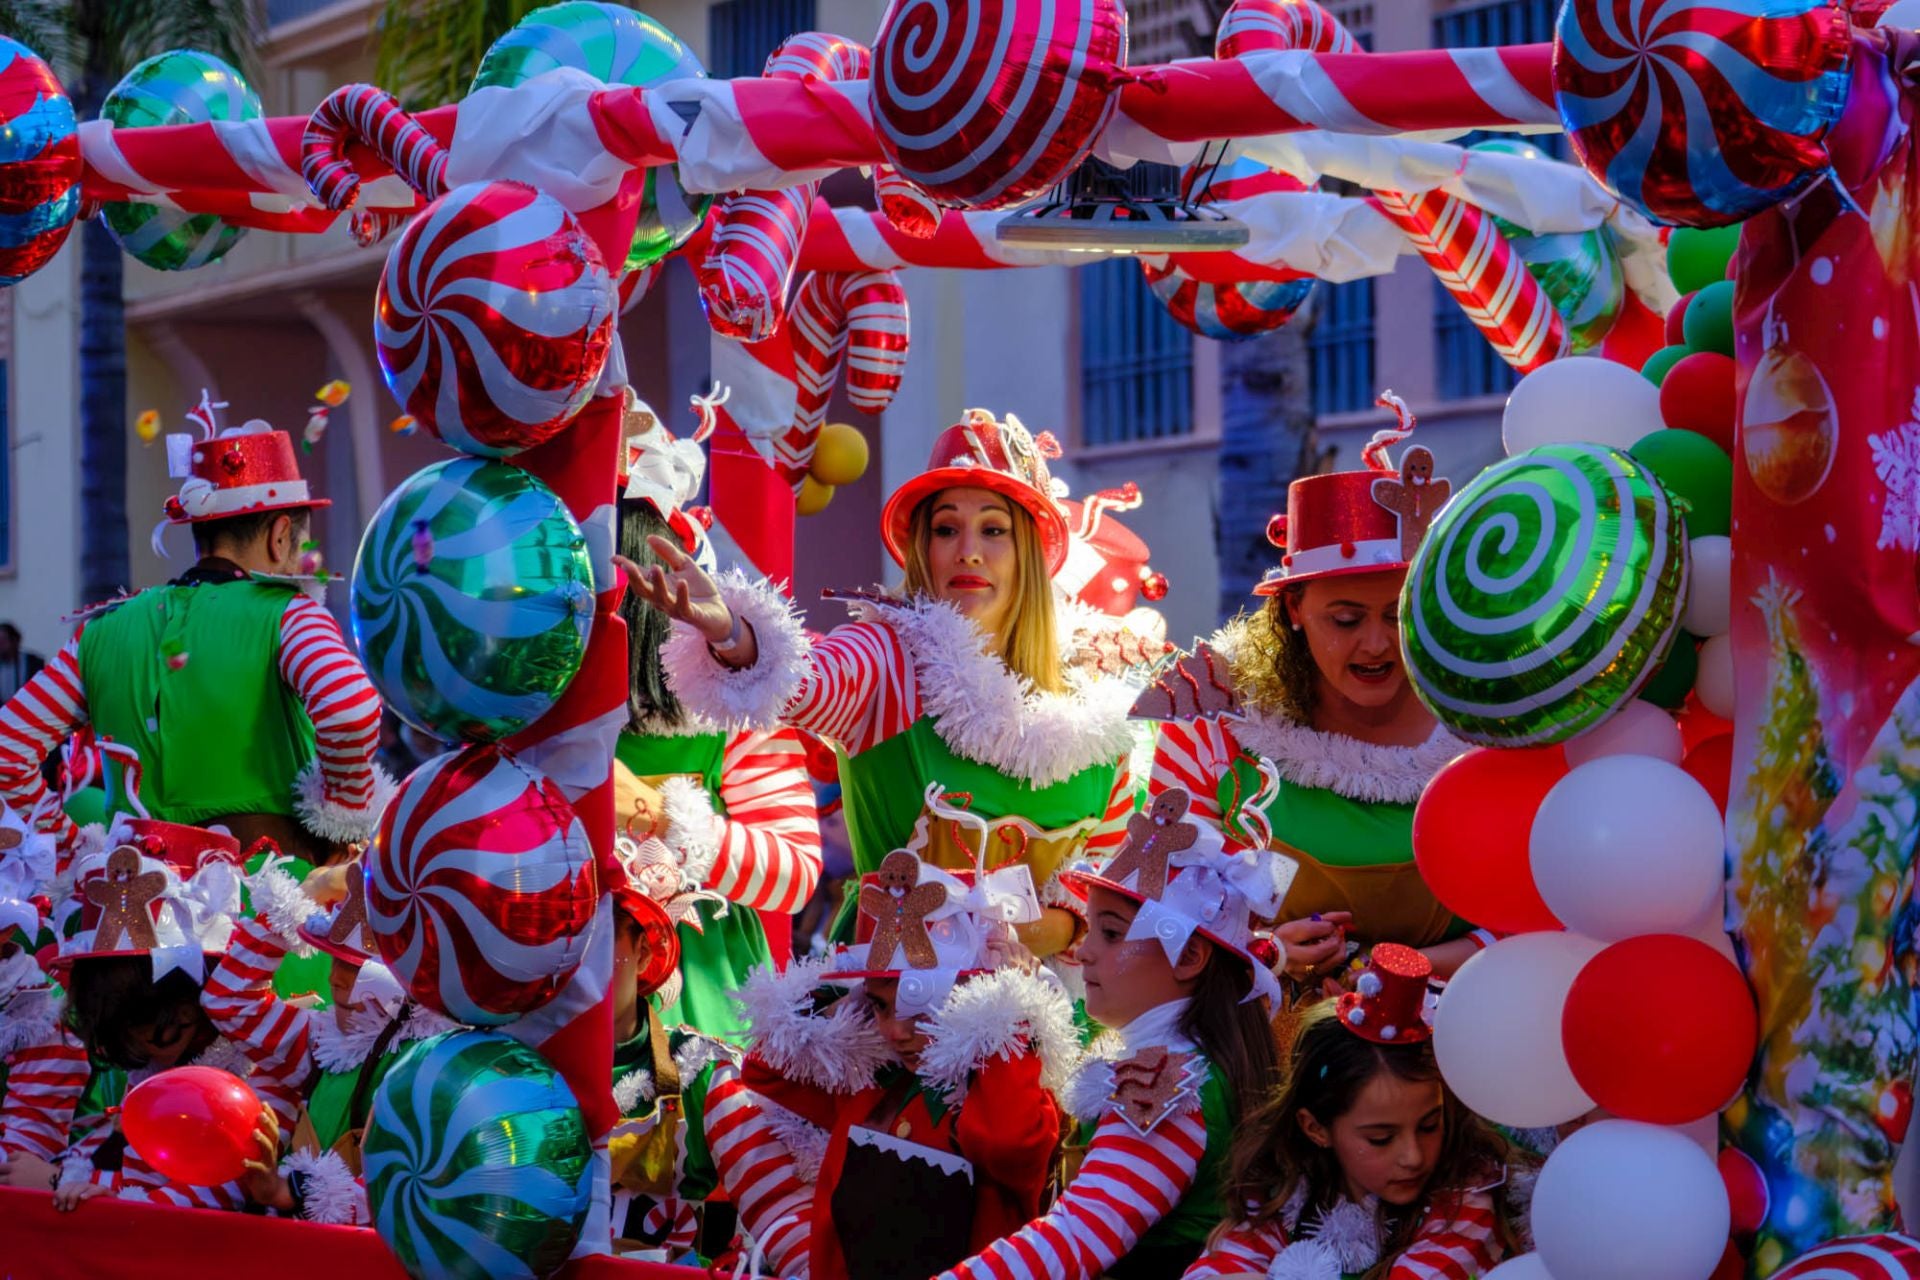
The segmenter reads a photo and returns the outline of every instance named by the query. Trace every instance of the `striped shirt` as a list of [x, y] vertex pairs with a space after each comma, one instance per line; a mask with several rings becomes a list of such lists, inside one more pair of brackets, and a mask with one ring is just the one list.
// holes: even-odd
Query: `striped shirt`
[[723, 1061], [715, 1066], [700, 1119], [724, 1189], [737, 1208], [741, 1225], [762, 1250], [767, 1274], [790, 1275], [803, 1271], [807, 1264], [812, 1222], [813, 1186], [798, 1174], [795, 1155], [776, 1134], [767, 1114], [767, 1103], [746, 1086], [739, 1065]]
[[[1407, 1248], [1394, 1260], [1386, 1280], [1472, 1280], [1495, 1266], [1503, 1251], [1495, 1237], [1496, 1217], [1490, 1194], [1478, 1190], [1442, 1207], [1432, 1208]], [[1208, 1253], [1187, 1269], [1181, 1280], [1214, 1280], [1250, 1274], [1265, 1275], [1288, 1240], [1281, 1222], [1274, 1220], [1256, 1226], [1241, 1224], [1221, 1234]]]
[[811, 897], [821, 874], [821, 850], [815, 803], [799, 733], [786, 727], [772, 732], [731, 733], [725, 743], [718, 792], [726, 813], [718, 822], [719, 852], [704, 886], [732, 902], [776, 914], [794, 913]]
[[4, 1101], [0, 1101], [0, 1157], [27, 1155], [58, 1162], [65, 1151], [73, 1115], [91, 1078], [91, 1068], [86, 1051], [76, 1036], [62, 1024], [55, 1024], [42, 1042], [14, 1050], [5, 1059]]

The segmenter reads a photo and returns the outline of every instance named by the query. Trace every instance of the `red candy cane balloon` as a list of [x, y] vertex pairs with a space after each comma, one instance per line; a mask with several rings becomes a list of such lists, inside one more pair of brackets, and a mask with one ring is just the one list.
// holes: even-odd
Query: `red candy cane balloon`
[[893, 0], [875, 45], [876, 73], [872, 82], [872, 111], [882, 152], [901, 173], [945, 205], [990, 209], [1017, 204], [1045, 192], [1081, 162], [1110, 115], [1126, 60], [1126, 15], [1120, 0], [1084, 0], [1058, 5], [1041, 0]]
[[[763, 342], [780, 329], [819, 182], [773, 191], [746, 191], [727, 196], [714, 212], [708, 253], [697, 271], [702, 302], [714, 332], [746, 342]], [[870, 52], [858, 43], [825, 33], [807, 32], [788, 37], [769, 57], [764, 72], [768, 79], [850, 81], [867, 77]]]
[[796, 427], [806, 435], [803, 457], [811, 452], [812, 439], [823, 421], [845, 357], [849, 400], [864, 413], [884, 411], [898, 389], [905, 366], [909, 336], [908, 304], [904, 288], [892, 270], [849, 273], [810, 272], [803, 281], [794, 302], [792, 337], [798, 381]]
[[1360, 53], [1360, 45], [1336, 18], [1311, 0], [1234, 0], [1224, 15], [1216, 35], [1216, 58], [1227, 59], [1258, 51], [1304, 49], [1328, 53]]
[[598, 900], [596, 864], [585, 830], [556, 783], [519, 763], [498, 747], [484, 745], [437, 757], [410, 774], [386, 812], [367, 858], [367, 913], [383, 958], [414, 999], [457, 1020], [479, 1026], [499, 1026], [548, 1002], [583, 958], [585, 932]]
[[931, 239], [937, 234], [943, 212], [939, 203], [889, 165], [880, 165], [875, 167], [874, 180], [876, 200], [882, 213], [890, 225], [908, 235], [918, 239]]
[[445, 193], [446, 153], [437, 140], [399, 105], [394, 96], [370, 84], [349, 84], [330, 93], [310, 116], [301, 144], [301, 172], [310, 189], [327, 208], [339, 211], [353, 206], [361, 179], [345, 155], [348, 142], [366, 142], [412, 188], [431, 199]]

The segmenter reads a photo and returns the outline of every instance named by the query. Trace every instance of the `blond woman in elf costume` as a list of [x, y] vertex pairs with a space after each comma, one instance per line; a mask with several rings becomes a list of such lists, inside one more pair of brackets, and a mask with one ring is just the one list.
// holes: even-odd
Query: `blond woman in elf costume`
[[[683, 707], [663, 677], [661, 650], [671, 625], [666, 615], [631, 591], [620, 605], [631, 640], [628, 721], [616, 744], [616, 805], [625, 836], [677, 861], [693, 889], [707, 891], [680, 915], [681, 989], [662, 1012], [666, 1022], [737, 1041], [744, 1031], [732, 998], [753, 968], [771, 962], [770, 948], [758, 912], [791, 915], [810, 898], [822, 870], [817, 817], [800, 736], [787, 726], [727, 731], [716, 721]], [[713, 423], [708, 401], [696, 400], [705, 422], [691, 438], [676, 439], [629, 390], [626, 480], [620, 505], [619, 552], [633, 562], [651, 565], [658, 559], [649, 539], [660, 539], [709, 572], [715, 564], [703, 525], [685, 506], [698, 495], [706, 468], [702, 444]]]
[[[1047, 905], [1041, 919], [1021, 927], [1022, 941], [1043, 958], [1069, 949], [1079, 932], [1078, 912], [1056, 874], [1082, 851], [1111, 849], [1132, 806], [1128, 684], [1081, 669], [1062, 641], [1050, 578], [1067, 556], [1067, 532], [1046, 465], [1052, 439], [1031, 437], [1019, 421], [974, 410], [936, 439], [928, 469], [892, 494], [883, 512], [882, 537], [906, 577], [900, 595], [859, 595], [854, 622], [809, 645], [786, 600], [735, 575], [715, 581], [669, 540], [654, 539], [662, 565], [628, 570], [636, 591], [680, 623], [664, 654], [668, 678], [683, 701], [720, 721], [766, 723], [774, 718], [832, 741], [842, 752], [841, 780], [855, 868], [871, 874], [890, 851], [903, 848], [950, 871], [972, 866], [960, 810], [987, 821], [990, 865], [1027, 865]], [[851, 909], [842, 914], [837, 936], [851, 936]]]
[[[1412, 429], [1403, 409], [1403, 429], [1378, 434], [1364, 452], [1367, 469], [1302, 478], [1289, 485], [1286, 512], [1268, 533], [1285, 554], [1255, 590], [1266, 606], [1233, 621], [1144, 695], [1140, 713], [1164, 721], [1149, 787], [1155, 793], [1178, 787], [1192, 795], [1195, 813], [1225, 824], [1232, 843], [1263, 843], [1298, 860], [1301, 869], [1282, 908], [1289, 978], [1315, 988], [1348, 962], [1349, 938], [1363, 945], [1389, 940], [1422, 949], [1444, 978], [1492, 938], [1449, 913], [1425, 886], [1414, 863], [1411, 832], [1414, 807], [1427, 782], [1466, 746], [1439, 726], [1410, 686], [1399, 649], [1399, 598], [1410, 560], [1448, 491], [1425, 448], [1410, 448], [1396, 470], [1384, 450]], [[1270, 762], [1276, 776], [1262, 777], [1260, 759]]]

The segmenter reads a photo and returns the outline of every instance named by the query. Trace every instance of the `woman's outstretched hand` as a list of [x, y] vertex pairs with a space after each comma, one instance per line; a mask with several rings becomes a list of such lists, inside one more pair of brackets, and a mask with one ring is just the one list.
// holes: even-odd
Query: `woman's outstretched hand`
[[656, 535], [649, 538], [649, 544], [661, 563], [643, 568], [625, 557], [613, 557], [634, 591], [644, 600], [675, 620], [689, 624], [714, 646], [725, 646], [734, 632], [734, 616], [720, 595], [717, 583], [672, 540]]

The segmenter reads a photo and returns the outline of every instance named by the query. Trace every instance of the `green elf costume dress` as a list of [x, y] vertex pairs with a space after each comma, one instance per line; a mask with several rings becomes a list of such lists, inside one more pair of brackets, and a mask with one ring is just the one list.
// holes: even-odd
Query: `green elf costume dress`
[[[738, 1042], [745, 1031], [733, 998], [752, 970], [773, 960], [762, 916], [789, 916], [811, 897], [822, 868], [817, 816], [800, 736], [792, 728], [729, 731], [665, 698], [654, 699], [642, 687], [663, 691], [658, 650], [642, 651], [649, 638], [664, 631], [651, 607], [630, 592], [621, 606], [634, 644], [634, 689], [630, 692], [629, 723], [616, 742], [616, 813], [629, 834], [656, 854], [670, 854], [698, 897], [678, 899], [681, 992], [662, 1009], [665, 1022]], [[676, 439], [629, 389], [626, 479], [620, 511], [622, 552], [647, 557], [645, 534], [674, 537], [709, 572], [715, 560], [702, 523], [683, 508], [700, 489], [706, 465], [701, 445], [712, 428], [710, 403], [696, 399], [703, 423], [691, 438]], [[664, 813], [645, 812], [651, 790]]]
[[[894, 849], [905, 849], [949, 871], [972, 868], [981, 828], [961, 821], [962, 812], [984, 824], [989, 866], [1026, 865], [1047, 904], [1078, 914], [1057, 873], [1077, 857], [1111, 850], [1134, 803], [1128, 756], [1135, 742], [1126, 717], [1136, 686], [1068, 662], [1067, 687], [1058, 693], [1038, 691], [986, 651], [981, 631], [951, 604], [927, 597], [851, 596], [855, 621], [810, 644], [786, 600], [735, 572], [717, 579], [722, 599], [757, 638], [758, 658], [748, 669], [727, 667], [694, 629], [678, 624], [662, 655], [673, 690], [690, 706], [720, 723], [785, 724], [827, 739], [838, 751], [848, 833], [857, 873], [868, 874]], [[974, 410], [936, 439], [928, 469], [896, 490], [883, 509], [883, 538], [896, 563], [905, 563], [914, 509], [943, 488], [986, 488], [1015, 502], [1033, 518], [1050, 573], [1059, 570], [1067, 552], [1067, 531], [1045, 463], [1051, 437], [1033, 438], [1017, 420]], [[836, 925], [836, 938], [851, 938], [854, 914], [849, 902]]]

